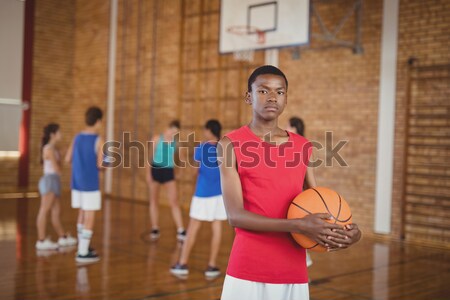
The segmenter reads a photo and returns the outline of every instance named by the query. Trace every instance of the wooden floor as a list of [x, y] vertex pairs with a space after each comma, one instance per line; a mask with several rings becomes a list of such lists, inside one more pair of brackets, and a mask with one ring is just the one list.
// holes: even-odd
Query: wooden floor
[[[175, 231], [168, 208], [162, 208], [162, 238], [156, 243], [150, 243], [145, 235], [148, 224], [147, 205], [130, 201], [106, 200], [95, 226], [93, 245], [102, 257], [100, 262], [86, 266], [77, 266], [74, 259], [75, 249], [67, 249], [63, 252], [37, 253], [34, 247], [36, 239], [35, 219], [40, 199], [0, 199], [0, 299], [202, 299], [219, 299], [223, 282], [223, 275], [212, 282], [205, 279], [202, 272], [206, 266], [208, 254], [210, 229], [205, 223], [189, 262], [191, 273], [187, 280], [180, 280], [170, 275], [168, 268], [177, 258], [180, 249], [175, 239]], [[336, 253], [312, 254], [314, 263], [310, 270], [310, 292], [312, 300], [367, 299], [408, 299], [450, 299], [450, 251], [393, 243], [384, 243], [365, 238], [351, 249]], [[226, 224], [219, 262], [221, 269], [225, 270], [234, 232]], [[75, 233], [76, 212], [69, 207], [68, 197], [63, 197], [63, 222], [68, 231]], [[55, 238], [54, 232], [49, 225], [49, 232]]]

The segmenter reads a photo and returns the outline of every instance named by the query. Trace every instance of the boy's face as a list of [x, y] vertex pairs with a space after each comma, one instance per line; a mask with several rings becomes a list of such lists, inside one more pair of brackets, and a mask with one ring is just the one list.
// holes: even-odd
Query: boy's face
[[246, 97], [246, 103], [250, 104], [253, 108], [253, 112], [263, 119], [268, 121], [276, 119], [283, 111], [287, 103], [287, 92], [286, 83], [283, 77], [271, 74], [265, 74], [263, 75], [259, 75], [253, 83], [251, 92], [247, 92]]

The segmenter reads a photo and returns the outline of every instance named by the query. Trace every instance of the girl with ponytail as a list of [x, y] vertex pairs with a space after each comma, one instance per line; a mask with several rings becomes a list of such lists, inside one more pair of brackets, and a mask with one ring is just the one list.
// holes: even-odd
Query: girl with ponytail
[[[44, 173], [39, 182], [39, 191], [41, 195], [41, 203], [37, 218], [38, 241], [36, 243], [36, 250], [54, 250], [59, 247], [76, 245], [77, 240], [65, 234], [60, 219], [60, 194], [61, 188], [60, 177], [61, 171], [60, 154], [57, 145], [61, 138], [61, 134], [59, 130], [59, 124], [51, 123], [44, 127], [41, 150], [41, 162], [43, 165]], [[47, 216], [50, 211], [52, 224], [59, 237], [57, 244], [46, 238], [46, 228]]]
[[221, 131], [222, 127], [219, 121], [212, 119], [207, 121], [204, 127], [204, 141], [194, 149], [194, 158], [199, 164], [195, 193], [192, 198], [190, 209], [190, 220], [187, 232], [187, 237], [183, 244], [179, 260], [176, 264], [171, 267], [170, 272], [176, 276], [187, 276], [189, 272], [187, 264], [192, 249], [202, 222], [206, 222], [210, 223], [212, 228], [211, 243], [209, 258], [204, 274], [207, 278], [211, 279], [220, 275], [220, 270], [217, 264], [217, 258], [221, 242], [222, 224], [227, 217], [221, 190], [220, 173], [217, 158], [217, 144], [221, 137]]

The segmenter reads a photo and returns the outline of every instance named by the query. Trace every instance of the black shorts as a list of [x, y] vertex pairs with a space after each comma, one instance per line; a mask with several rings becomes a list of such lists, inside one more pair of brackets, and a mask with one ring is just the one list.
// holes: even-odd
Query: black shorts
[[155, 181], [162, 184], [171, 181], [175, 179], [174, 173], [174, 169], [173, 168], [163, 167], [153, 166], [152, 164], [151, 169], [151, 175], [154, 181]]

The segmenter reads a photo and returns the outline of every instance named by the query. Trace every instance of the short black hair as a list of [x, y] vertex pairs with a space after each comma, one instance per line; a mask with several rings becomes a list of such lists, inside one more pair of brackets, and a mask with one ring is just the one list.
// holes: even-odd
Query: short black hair
[[212, 120], [208, 120], [205, 125], [205, 128], [210, 130], [217, 139], [220, 139], [221, 137], [221, 133], [222, 127], [219, 121], [214, 119], [210, 119]]
[[178, 120], [173, 120], [169, 123], [169, 127], [175, 127], [178, 129], [182, 128], [180, 126], [180, 121]]
[[288, 87], [288, 81], [285, 75], [281, 70], [274, 66], [270, 65], [264, 65], [255, 69], [248, 79], [248, 92], [249, 92], [253, 91], [251, 87], [254, 82], [258, 76], [266, 74], [271, 74], [283, 77], [286, 83], [286, 90]]
[[98, 107], [97, 106], [93, 106], [88, 108], [85, 114], [85, 122], [88, 126], [92, 126], [95, 125], [97, 121], [102, 119], [103, 115], [103, 114], [102, 110]]

